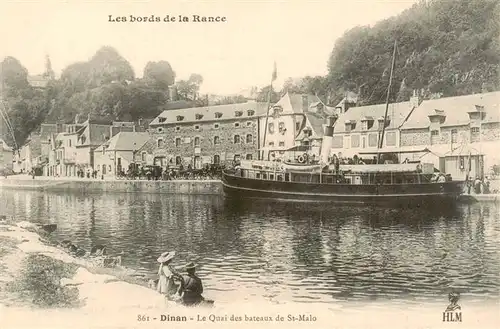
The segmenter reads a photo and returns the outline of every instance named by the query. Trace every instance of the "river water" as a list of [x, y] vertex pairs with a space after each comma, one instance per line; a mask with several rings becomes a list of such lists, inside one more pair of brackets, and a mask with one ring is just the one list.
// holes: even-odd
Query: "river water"
[[381, 301], [420, 302], [440, 300], [447, 305], [447, 293], [451, 290], [459, 291], [471, 301], [483, 302], [500, 299], [500, 225], [498, 204], [460, 205], [456, 208], [430, 212], [425, 210], [399, 210], [382, 208], [262, 202], [232, 203], [222, 197], [137, 194], [90, 194], [0, 190], [0, 213], [13, 217], [17, 221], [25, 220], [41, 223], [58, 223], [58, 229], [53, 238], [59, 240], [68, 239], [88, 250], [94, 244], [105, 244], [110, 254], [121, 254], [124, 266], [153, 275], [157, 270], [156, 259], [161, 252], [177, 250], [174, 265], [181, 266], [191, 260], [200, 266], [198, 272], [204, 283], [206, 295], [219, 301], [226, 301], [315, 302]]

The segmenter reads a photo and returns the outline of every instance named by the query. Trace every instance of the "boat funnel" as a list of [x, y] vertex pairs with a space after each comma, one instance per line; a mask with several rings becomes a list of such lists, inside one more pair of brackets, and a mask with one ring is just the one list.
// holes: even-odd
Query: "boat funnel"
[[329, 126], [325, 127], [324, 135], [322, 141], [320, 159], [321, 157], [321, 163], [328, 163], [328, 160], [333, 143], [333, 127]]

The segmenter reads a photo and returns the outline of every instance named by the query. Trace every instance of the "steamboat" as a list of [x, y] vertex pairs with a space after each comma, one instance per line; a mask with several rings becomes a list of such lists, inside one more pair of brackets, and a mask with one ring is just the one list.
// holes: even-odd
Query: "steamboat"
[[308, 202], [317, 202], [389, 205], [399, 207], [419, 207], [430, 204], [440, 205], [454, 203], [462, 192], [464, 181], [453, 181], [440, 174], [436, 174], [433, 165], [428, 163], [408, 164], [380, 164], [358, 165], [343, 165], [337, 166], [329, 164], [325, 165], [308, 166], [306, 171], [303, 166], [290, 163], [285, 163], [266, 161], [242, 161], [241, 164], [223, 172], [222, 180], [224, 193], [229, 197], [234, 197], [239, 199], [256, 198]]
[[[222, 176], [223, 189], [226, 196], [240, 199], [257, 198], [306, 202], [349, 203], [358, 204], [384, 204], [397, 207], [421, 207], [429, 205], [443, 206], [445, 204], [455, 203], [463, 190], [464, 181], [453, 181], [451, 177], [439, 172], [432, 163], [397, 163], [379, 162], [385, 128], [383, 124], [378, 144], [376, 161], [371, 164], [362, 164], [346, 165], [330, 158], [330, 152], [333, 142], [333, 124], [325, 126], [319, 161], [310, 161], [307, 153], [301, 155], [293, 162], [265, 161], [242, 161], [231, 169], [223, 171]], [[387, 113], [396, 46], [395, 42], [384, 120], [387, 122]]]

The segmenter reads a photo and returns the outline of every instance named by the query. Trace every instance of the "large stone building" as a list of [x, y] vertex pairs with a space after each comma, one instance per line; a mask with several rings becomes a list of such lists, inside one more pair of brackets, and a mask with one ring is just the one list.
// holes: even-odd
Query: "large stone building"
[[271, 159], [280, 159], [290, 155], [288, 151], [299, 145], [308, 146], [310, 151], [314, 154], [318, 153], [321, 145], [323, 130], [323, 125], [328, 123], [336, 119], [338, 112], [334, 108], [328, 107], [316, 96], [312, 95], [307, 95], [286, 93], [270, 110], [269, 117], [263, 116], [259, 119], [260, 134], [262, 158], [266, 160]]
[[[332, 152], [343, 157], [352, 157], [356, 155], [367, 158], [372, 158], [378, 150], [384, 123], [384, 118], [386, 110], [386, 104], [373, 105], [354, 107], [350, 107], [340, 115], [334, 126], [334, 131]], [[411, 101], [389, 104], [387, 115], [387, 120], [385, 123], [385, 131], [382, 151], [388, 152], [392, 150], [396, 152], [400, 151], [400, 128], [412, 114], [415, 108], [420, 105], [421, 99], [416, 95], [409, 100]]]
[[481, 177], [491, 171], [493, 166], [500, 164], [500, 158], [499, 154], [500, 146], [500, 92], [487, 93], [437, 99], [424, 101], [401, 127], [401, 147], [426, 147], [430, 152], [415, 153], [405, 155], [411, 159], [420, 159], [434, 163], [437, 168], [448, 173], [457, 178], [463, 178], [467, 175]]
[[254, 159], [258, 158], [259, 136], [258, 117], [266, 114], [266, 103], [248, 102], [244, 103], [173, 110], [165, 110], [150, 123], [150, 133], [153, 140], [148, 143], [140, 150], [139, 162], [146, 163], [148, 159], [161, 166], [182, 166], [186, 167], [190, 165], [194, 168], [200, 168], [205, 164], [217, 164], [227, 162], [231, 162], [236, 159]]
[[116, 135], [95, 149], [94, 154], [94, 167], [98, 172], [99, 176], [115, 176], [122, 171], [126, 173], [130, 164], [135, 162], [134, 159], [135, 152], [143, 146], [150, 138], [149, 133], [145, 132], [118, 132]]

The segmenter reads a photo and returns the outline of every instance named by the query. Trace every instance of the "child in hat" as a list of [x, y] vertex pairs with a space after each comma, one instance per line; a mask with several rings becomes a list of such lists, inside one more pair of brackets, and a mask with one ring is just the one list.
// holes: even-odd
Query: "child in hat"
[[167, 299], [173, 299], [173, 297], [177, 291], [177, 286], [174, 281], [177, 277], [177, 279], [183, 279], [175, 270], [170, 264], [175, 255], [175, 251], [162, 253], [157, 260], [160, 264], [158, 272], [159, 278], [157, 287], [157, 291], [162, 294], [166, 296]]

